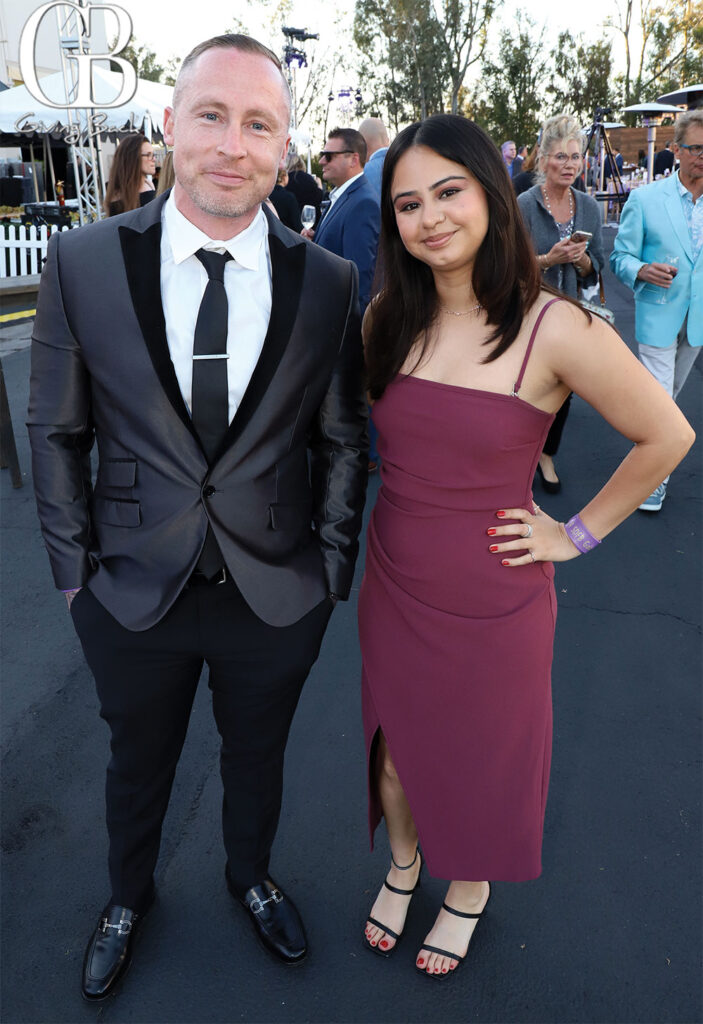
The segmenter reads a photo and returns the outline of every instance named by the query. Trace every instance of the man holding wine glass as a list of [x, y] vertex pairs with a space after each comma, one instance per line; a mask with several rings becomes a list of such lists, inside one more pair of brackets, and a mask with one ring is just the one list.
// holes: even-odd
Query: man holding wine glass
[[[316, 230], [304, 223], [303, 236], [313, 240], [325, 249], [354, 263], [359, 273], [359, 300], [362, 317], [370, 299], [375, 269], [380, 225], [380, 199], [363, 171], [367, 155], [367, 145], [363, 135], [358, 131], [350, 128], [338, 128], [330, 132], [320, 159], [324, 181], [331, 186], [327, 209], [323, 199], [323, 214]], [[369, 421], [369, 446], [368, 466], [370, 473], [377, 469], [379, 460], [376, 444], [376, 432], [371, 415]]]
[[367, 150], [366, 142], [360, 132], [350, 128], [338, 128], [330, 132], [324, 149], [320, 152], [323, 179], [332, 189], [330, 193], [330, 205], [315, 231], [306, 225], [302, 233], [329, 251], [355, 263], [359, 273], [359, 298], [362, 315], [370, 299], [376, 259], [380, 221], [380, 207], [378, 198], [363, 173]]
[[[614, 273], [635, 292], [635, 331], [641, 361], [672, 397], [676, 399], [703, 345], [703, 148], [703, 110], [697, 109], [680, 115], [676, 123], [673, 150], [680, 163], [677, 172], [631, 193], [625, 205], [610, 261]], [[666, 495], [667, 477], [640, 507], [643, 511], [659, 512]]]

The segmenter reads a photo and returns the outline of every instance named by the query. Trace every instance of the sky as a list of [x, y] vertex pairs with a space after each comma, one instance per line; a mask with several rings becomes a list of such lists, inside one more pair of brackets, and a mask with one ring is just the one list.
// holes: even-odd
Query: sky
[[[132, 16], [135, 35], [140, 44], [146, 45], [164, 60], [173, 56], [184, 57], [195, 43], [232, 27], [233, 13], [239, 7], [228, 0], [206, 0], [197, 6], [197, 26], [192, 18], [175, 16], [173, 0], [115, 0]], [[559, 31], [568, 29], [575, 34], [582, 32], [590, 42], [601, 36], [601, 28], [607, 16], [615, 10], [615, 0], [579, 0], [569, 3], [564, 0], [533, 0], [529, 6], [519, 0], [505, 0], [500, 19], [504, 24], [510, 24], [520, 9], [528, 13], [538, 26], [547, 23], [547, 36], [555, 41]], [[334, 6], [308, 0], [294, 0], [293, 13], [287, 20], [288, 25], [321, 33], [320, 46], [333, 34], [333, 13], [346, 15], [351, 25], [354, 6], [353, 0], [335, 0]], [[184, 11], [192, 10], [189, 4]]]

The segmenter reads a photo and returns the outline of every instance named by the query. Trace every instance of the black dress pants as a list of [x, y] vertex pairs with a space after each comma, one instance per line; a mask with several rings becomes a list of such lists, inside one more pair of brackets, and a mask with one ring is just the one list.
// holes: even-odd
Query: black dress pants
[[220, 584], [186, 588], [164, 618], [153, 627], [141, 632], [128, 631], [113, 618], [87, 588], [82, 589], [72, 603], [73, 622], [95, 679], [102, 713], [111, 730], [111, 759], [107, 770], [106, 799], [112, 902], [139, 911], [148, 897], [159, 850], [161, 830], [203, 663], [208, 663], [214, 715], [221, 738], [221, 772], [223, 783], [223, 836], [231, 882], [242, 892], [265, 879], [281, 806], [284, 751], [293, 715], [305, 680], [316, 658], [333, 605], [327, 598], [296, 623], [280, 629], [266, 624], [251, 611], [232, 580]]

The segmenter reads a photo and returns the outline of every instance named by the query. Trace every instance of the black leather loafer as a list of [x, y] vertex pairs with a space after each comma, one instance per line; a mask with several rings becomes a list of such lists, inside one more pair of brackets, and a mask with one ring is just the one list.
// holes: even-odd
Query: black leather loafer
[[251, 888], [241, 895], [235, 890], [227, 875], [227, 883], [231, 893], [247, 912], [259, 940], [266, 950], [286, 965], [297, 965], [303, 961], [307, 952], [307, 942], [303, 923], [293, 903], [270, 878]]
[[134, 943], [138, 929], [145, 914], [138, 915], [128, 908], [110, 903], [104, 910], [86, 949], [83, 967], [82, 986], [82, 994], [85, 999], [91, 1001], [101, 1000], [112, 994], [117, 983], [126, 971], [131, 962]]

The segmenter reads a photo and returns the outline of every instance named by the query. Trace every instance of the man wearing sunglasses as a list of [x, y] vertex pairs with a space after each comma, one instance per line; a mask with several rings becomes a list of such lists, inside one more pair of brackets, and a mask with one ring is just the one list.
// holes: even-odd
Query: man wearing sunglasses
[[[673, 152], [680, 162], [678, 172], [631, 193], [624, 207], [619, 230], [610, 259], [613, 272], [635, 292], [635, 330], [641, 361], [672, 396], [676, 399], [700, 351], [703, 340], [703, 153], [703, 109], [697, 109], [680, 115], [675, 127]], [[644, 511], [659, 512], [666, 494], [667, 477], [640, 507]]]
[[330, 132], [324, 148], [320, 154], [323, 180], [332, 188], [329, 208], [315, 231], [302, 232], [325, 249], [354, 263], [359, 271], [359, 298], [362, 315], [370, 299], [377, 252], [380, 217], [379, 200], [363, 172], [367, 154], [366, 142], [360, 132], [350, 128], [337, 128]]

